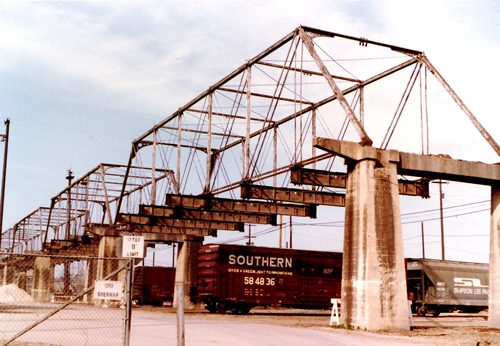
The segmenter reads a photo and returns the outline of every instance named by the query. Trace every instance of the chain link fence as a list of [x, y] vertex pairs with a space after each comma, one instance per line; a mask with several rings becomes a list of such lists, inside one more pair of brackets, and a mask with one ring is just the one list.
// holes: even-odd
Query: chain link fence
[[16, 254], [0, 251], [0, 345], [127, 345], [129, 341], [130, 321], [130, 283], [132, 276], [132, 261], [121, 258], [106, 258], [82, 256], [54, 256], [42, 254]]

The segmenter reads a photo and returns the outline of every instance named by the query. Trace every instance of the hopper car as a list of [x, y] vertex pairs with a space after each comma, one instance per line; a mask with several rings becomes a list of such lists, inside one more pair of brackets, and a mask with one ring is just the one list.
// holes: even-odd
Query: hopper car
[[407, 288], [409, 296], [412, 301], [412, 310], [420, 316], [431, 315], [436, 317], [442, 312], [460, 311], [466, 313], [478, 312], [488, 308], [489, 268], [488, 264], [427, 259], [407, 259], [406, 263], [407, 271]]

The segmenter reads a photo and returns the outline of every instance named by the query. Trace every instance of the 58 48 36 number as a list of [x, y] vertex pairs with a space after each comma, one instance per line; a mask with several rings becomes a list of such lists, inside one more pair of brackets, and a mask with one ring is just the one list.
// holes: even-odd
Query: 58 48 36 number
[[275, 284], [275, 278], [259, 277], [245, 276], [244, 279], [244, 284], [247, 285], [253, 285], [270, 286], [274, 286]]

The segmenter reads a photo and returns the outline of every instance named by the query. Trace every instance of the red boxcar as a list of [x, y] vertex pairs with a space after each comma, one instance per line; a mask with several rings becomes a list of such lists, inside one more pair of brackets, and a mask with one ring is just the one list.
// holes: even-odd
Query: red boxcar
[[171, 267], [141, 266], [135, 268], [134, 274], [133, 291], [133, 299], [138, 305], [149, 304], [157, 306], [161, 306], [166, 301], [172, 301], [173, 299], [175, 276], [175, 268]]
[[331, 306], [331, 298], [340, 298], [341, 289], [342, 253], [273, 248], [215, 244], [201, 246], [198, 259], [198, 281], [197, 288], [198, 298], [210, 312], [221, 312], [246, 313], [253, 307], [257, 305], [278, 305], [288, 307], [326, 308]]

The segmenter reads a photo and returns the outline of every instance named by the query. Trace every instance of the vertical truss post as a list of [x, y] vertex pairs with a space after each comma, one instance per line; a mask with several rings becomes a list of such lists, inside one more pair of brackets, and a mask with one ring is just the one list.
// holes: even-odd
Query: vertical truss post
[[443, 77], [432, 64], [424, 54], [420, 54], [417, 58], [423, 63], [424, 63], [429, 70], [436, 78], [457, 104], [468, 117], [477, 129], [499, 156], [500, 156], [500, 147], [493, 138], [477, 119]]
[[342, 107], [350, 119], [358, 133], [361, 139], [361, 144], [364, 145], [371, 146], [373, 142], [369, 137], [346, 100], [341, 90], [335, 82], [332, 76], [323, 62], [317, 53], [314, 48], [314, 43], [301, 26], [299, 29], [299, 34], [301, 38], [309, 52], [311, 56], [315, 61], [317, 65], [320, 69], [323, 76], [327, 81]]
[[182, 146], [181, 148], [182, 140], [182, 113], [179, 113], [178, 116], [177, 143], [177, 152], [176, 173], [176, 178], [177, 182], [176, 187], [176, 193], [179, 194], [181, 193], [180, 189], [181, 181], [181, 158]]
[[251, 66], [249, 65], [246, 70], [246, 86], [247, 90], [246, 97], [246, 129], [244, 145], [244, 178], [247, 179], [249, 178], [250, 170], [250, 135], [251, 129], [250, 125], [251, 111], [250, 106], [251, 108]]
[[40, 240], [39, 238], [40, 242], [40, 249], [39, 249], [40, 251], [42, 246], [41, 242], [42, 238], [41, 236], [43, 233], [43, 228], [42, 215], [42, 211], [43, 210], [39, 209], [39, 227], [40, 233], [39, 231]]
[[156, 163], [157, 147], [157, 143], [158, 139], [157, 136], [157, 132], [156, 128], [153, 134], [152, 155], [151, 179], [151, 189], [150, 204], [155, 205], [156, 203]]
[[[278, 128], [276, 125], [273, 130], [273, 169], [275, 173], [277, 170], [277, 142]], [[273, 186], [276, 187], [277, 185], [277, 174], [274, 174], [273, 177]]]
[[360, 107], [359, 109], [360, 119], [360, 123], [364, 128], [364, 88], [361, 84], [359, 87], [359, 93], [360, 91], [359, 98], [359, 103]]
[[[316, 109], [314, 108], [312, 109], [311, 122], [311, 129], [312, 141], [314, 141], [316, 137], [317, 133], [317, 124]], [[311, 143], [312, 151], [312, 157], [315, 158], [316, 156], [316, 149], [314, 145], [312, 144]], [[316, 161], [313, 161], [313, 169], [317, 168], [316, 167]]]
[[90, 177], [89, 175], [86, 179], [86, 182], [85, 187], [86, 185], [85, 192], [85, 209], [84, 224], [88, 224], [89, 222], [89, 189], [90, 181]]
[[210, 190], [211, 183], [212, 161], [212, 114], [213, 96], [212, 92], [207, 95], [208, 101], [208, 107], [207, 122], [208, 120], [207, 129], [207, 151], [206, 174], [206, 178], [205, 187], [204, 191], [208, 193]]

